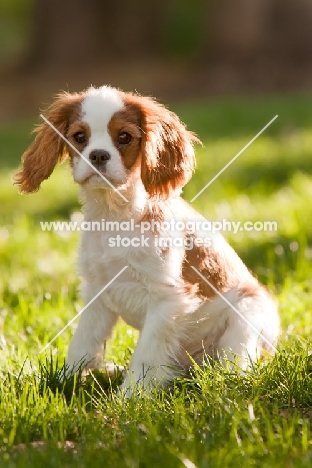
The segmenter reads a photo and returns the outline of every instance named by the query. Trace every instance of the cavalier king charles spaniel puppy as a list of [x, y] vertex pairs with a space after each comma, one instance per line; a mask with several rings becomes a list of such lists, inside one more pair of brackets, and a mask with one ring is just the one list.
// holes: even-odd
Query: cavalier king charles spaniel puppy
[[[128, 370], [121, 390], [129, 396], [138, 383], [148, 389], [168, 383], [181, 372], [187, 371], [194, 362], [201, 364], [209, 356], [234, 363], [245, 369], [260, 356], [262, 349], [274, 352], [279, 332], [279, 318], [276, 304], [268, 292], [251, 273], [220, 233], [209, 232], [209, 238], [204, 228], [205, 219], [180, 197], [183, 186], [191, 179], [195, 162], [193, 144], [200, 141], [188, 130], [175, 114], [152, 99], [105, 86], [75, 94], [61, 93], [47, 110], [44, 121], [36, 129], [37, 137], [22, 157], [22, 168], [16, 175], [16, 182], [24, 193], [37, 192], [42, 182], [50, 176], [57, 163], [69, 158], [74, 180], [80, 185], [86, 222], [112, 222], [116, 230], [94, 230], [82, 232], [79, 259], [79, 268], [82, 279], [82, 292], [85, 303], [89, 305], [82, 315], [68, 351], [67, 366], [73, 373], [82, 365], [85, 369], [99, 367], [103, 356], [103, 344], [110, 336], [119, 316], [141, 333]], [[126, 266], [125, 270], [98, 296], [99, 291]]]

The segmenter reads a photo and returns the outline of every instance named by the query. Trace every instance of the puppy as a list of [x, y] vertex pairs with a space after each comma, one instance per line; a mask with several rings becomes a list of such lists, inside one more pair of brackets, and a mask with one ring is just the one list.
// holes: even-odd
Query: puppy
[[201, 364], [205, 355], [238, 362], [242, 369], [257, 359], [264, 348], [274, 352], [279, 333], [279, 318], [275, 302], [255, 278], [221, 235], [205, 230], [205, 219], [180, 197], [182, 188], [191, 178], [195, 162], [193, 145], [199, 141], [174, 114], [153, 99], [125, 92], [106, 86], [75, 94], [61, 93], [46, 111], [45, 121], [38, 126], [36, 139], [22, 157], [23, 168], [16, 174], [16, 182], [24, 193], [37, 192], [42, 182], [50, 176], [57, 163], [69, 158], [74, 180], [80, 185], [84, 209], [85, 221], [106, 227], [82, 233], [79, 257], [79, 267], [82, 279], [82, 292], [87, 308], [81, 316], [79, 324], [69, 347], [67, 363], [72, 373], [83, 363], [85, 369], [100, 366], [103, 353], [103, 342], [109, 338], [119, 316], [140, 331], [140, 337], [122, 387], [128, 396], [139, 382], [148, 389], [168, 383], [177, 373], [187, 370], [193, 361]]

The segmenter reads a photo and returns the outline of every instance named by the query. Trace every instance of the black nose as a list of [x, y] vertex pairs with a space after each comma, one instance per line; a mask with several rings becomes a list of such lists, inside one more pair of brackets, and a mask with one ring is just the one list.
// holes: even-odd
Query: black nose
[[104, 163], [110, 159], [110, 155], [107, 151], [98, 149], [97, 150], [93, 150], [89, 155], [89, 158], [92, 164], [96, 166], [96, 165], [100, 165]]

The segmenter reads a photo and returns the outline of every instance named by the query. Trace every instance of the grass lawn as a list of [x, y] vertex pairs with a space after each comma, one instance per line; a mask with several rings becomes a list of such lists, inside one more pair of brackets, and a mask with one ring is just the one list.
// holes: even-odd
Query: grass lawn
[[[209, 219], [227, 219], [235, 221], [277, 221], [278, 229], [272, 232], [228, 232], [226, 236], [247, 264], [279, 299], [283, 331], [277, 356], [262, 361], [244, 375], [217, 364], [196, 368], [188, 378], [176, 380], [168, 390], [125, 400], [117, 396], [116, 389], [121, 377], [111, 382], [100, 370], [82, 380], [78, 377], [61, 383], [59, 376], [68, 345], [77, 323], [72, 324], [53, 344], [46, 353], [39, 355], [39, 351], [81, 308], [76, 270], [77, 233], [42, 232], [39, 221], [71, 219], [80, 208], [77, 199], [77, 188], [69, 177], [67, 165], [59, 167], [37, 195], [21, 196], [12, 185], [12, 171], [18, 166], [21, 155], [31, 140], [28, 135], [37, 118], [0, 128], [0, 374], [0, 467], [196, 467], [310, 467], [312, 463], [312, 348], [310, 339], [312, 330], [312, 202], [312, 95], [292, 95], [281, 97], [236, 98], [184, 103], [171, 106], [192, 129], [198, 133], [205, 145], [197, 150], [198, 168], [183, 194], [188, 201], [277, 113], [280, 117], [194, 202], [194, 206]], [[127, 366], [139, 335], [121, 322], [107, 346], [107, 360]]]

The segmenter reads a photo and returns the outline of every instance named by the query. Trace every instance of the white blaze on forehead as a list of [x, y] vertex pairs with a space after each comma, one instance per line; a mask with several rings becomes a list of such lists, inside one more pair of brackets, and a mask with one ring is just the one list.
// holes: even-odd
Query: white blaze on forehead
[[119, 111], [124, 107], [124, 103], [119, 93], [116, 89], [107, 86], [103, 86], [99, 88], [88, 88], [85, 99], [83, 100], [81, 108], [82, 112], [82, 120], [87, 121], [91, 128], [97, 128], [102, 127], [103, 130], [106, 130], [108, 124], [113, 114]]

